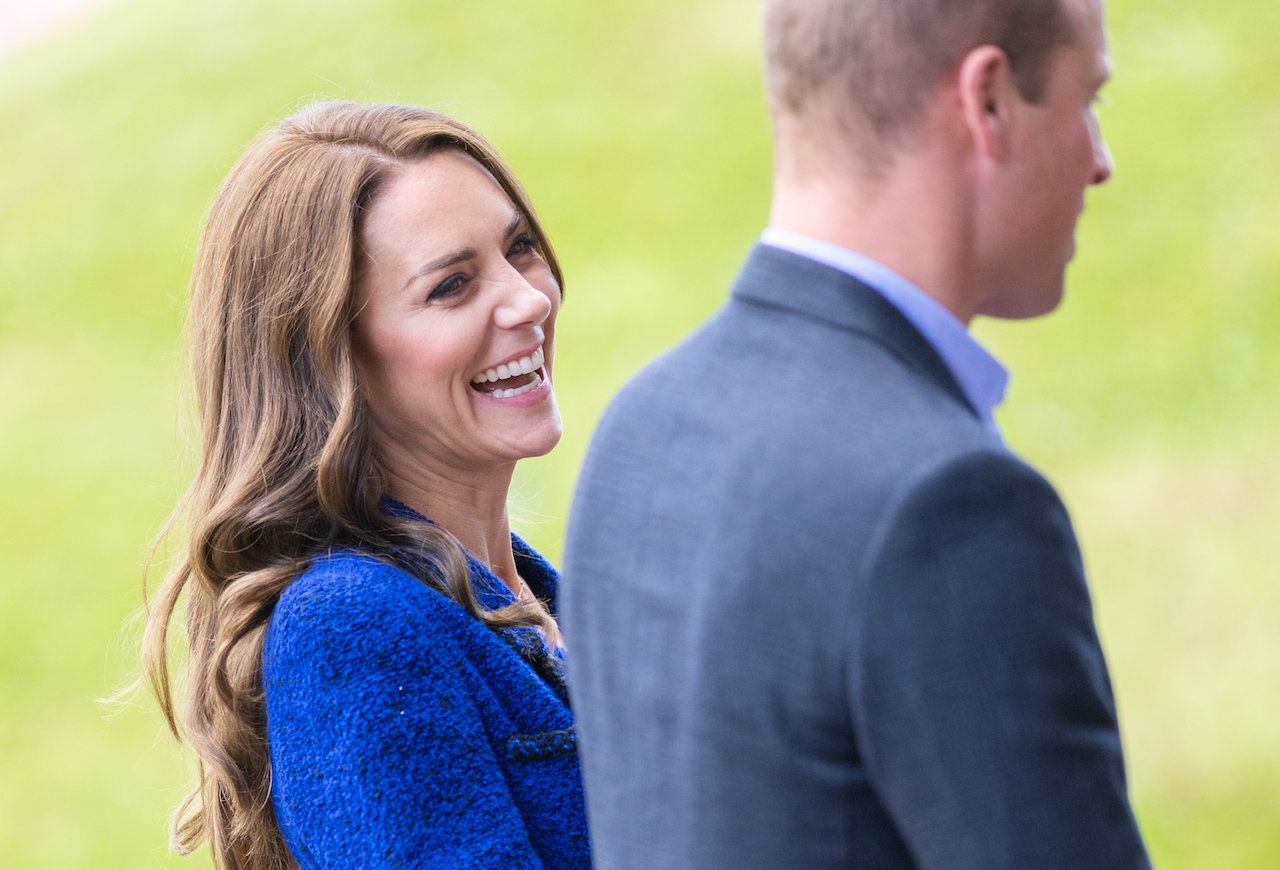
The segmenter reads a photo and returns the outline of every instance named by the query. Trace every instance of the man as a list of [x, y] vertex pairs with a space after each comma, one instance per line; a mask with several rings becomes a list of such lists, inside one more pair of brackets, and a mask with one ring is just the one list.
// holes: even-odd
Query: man
[[597, 866], [601, 868], [946, 868], [950, 870], [1096, 870], [1150, 866], [1128, 801], [1113, 698], [1070, 521], [1053, 488], [1003, 446], [991, 414], [1004, 393], [1005, 371], [966, 332], [975, 315], [1023, 319], [1057, 306], [1086, 188], [1106, 181], [1112, 168], [1091, 106], [1109, 71], [1100, 0], [770, 0], [765, 17], [768, 94], [777, 146], [771, 222], [719, 314], [626, 387], [600, 423], [581, 478], [568, 533], [563, 610]]

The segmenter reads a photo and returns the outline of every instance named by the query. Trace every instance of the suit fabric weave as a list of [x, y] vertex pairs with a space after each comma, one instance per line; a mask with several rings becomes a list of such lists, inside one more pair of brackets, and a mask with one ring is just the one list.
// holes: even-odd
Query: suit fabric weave
[[609, 870], [677, 868], [945, 868], [955, 870], [1149, 867], [1127, 796], [1114, 702], [1073, 530], [1056, 492], [985, 427], [934, 350], [884, 297], [839, 271], [774, 247], [755, 248], [726, 305], [691, 337], [637, 376], [610, 405], [592, 441], [570, 519], [562, 605], [597, 866]]

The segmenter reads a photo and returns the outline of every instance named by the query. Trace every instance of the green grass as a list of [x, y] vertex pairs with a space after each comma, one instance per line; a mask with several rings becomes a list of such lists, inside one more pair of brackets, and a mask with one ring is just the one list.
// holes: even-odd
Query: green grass
[[[314, 96], [417, 102], [455, 113], [495, 139], [526, 183], [558, 245], [569, 279], [559, 335], [557, 384], [568, 431], [560, 449], [522, 469], [514, 496], [523, 531], [556, 558], [576, 468], [597, 414], [624, 378], [713, 310], [766, 215], [769, 148], [759, 92], [754, 4], [716, 0], [619, 5], [578, 2], [247, 2], [116, 0], [80, 28], [0, 60], [0, 397], [0, 554], [0, 679], [6, 706], [0, 721], [0, 865], [7, 868], [206, 867], [168, 854], [163, 825], [184, 787], [188, 761], [164, 738], [155, 708], [145, 697], [115, 713], [94, 701], [124, 683], [135, 668], [136, 626], [129, 626], [149, 541], [184, 483], [191, 441], [179, 423], [183, 289], [202, 215], [220, 178], [255, 132]], [[1092, 194], [1064, 309], [1033, 324], [982, 324], [980, 333], [1016, 373], [1003, 421], [1009, 440], [1058, 482], [1078, 521], [1121, 708], [1136, 806], [1158, 865], [1167, 870], [1280, 866], [1280, 728], [1274, 721], [1280, 673], [1280, 596], [1272, 531], [1280, 526], [1280, 461], [1274, 448], [1280, 345], [1280, 178], [1273, 168], [1280, 128], [1270, 51], [1280, 14], [1262, 0], [1227, 0], [1210, 11], [1165, 0], [1112, 5], [1112, 46], [1118, 74], [1102, 119], [1119, 169], [1111, 186]]]

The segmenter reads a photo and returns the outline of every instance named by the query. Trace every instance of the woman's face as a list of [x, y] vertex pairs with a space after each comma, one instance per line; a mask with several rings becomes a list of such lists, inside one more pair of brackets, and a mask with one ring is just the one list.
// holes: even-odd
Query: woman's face
[[458, 151], [444, 151], [410, 164], [379, 193], [365, 218], [360, 237], [370, 263], [357, 288], [353, 346], [361, 388], [370, 411], [374, 444], [394, 475], [407, 463], [444, 475], [481, 471], [547, 452], [560, 440], [561, 424], [551, 385], [554, 328], [561, 290], [538, 250], [528, 222], [491, 175], [474, 160]]

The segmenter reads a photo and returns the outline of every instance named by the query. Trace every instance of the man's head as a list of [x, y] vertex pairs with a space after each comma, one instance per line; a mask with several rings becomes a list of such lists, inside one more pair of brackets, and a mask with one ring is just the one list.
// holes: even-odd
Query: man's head
[[1101, 0], [765, 0], [766, 75], [777, 143], [774, 219], [861, 251], [906, 275], [966, 321], [978, 313], [1010, 318], [1034, 316], [1052, 310], [1061, 298], [1065, 268], [1075, 249], [1074, 232], [1087, 188], [1110, 177], [1111, 165], [1092, 106], [1110, 71]]
[[1023, 97], [1036, 103], [1044, 93], [1052, 49], [1072, 41], [1072, 23], [1062, 4], [1070, 0], [764, 0], [765, 69], [771, 108], [775, 118], [822, 122], [835, 121], [852, 134], [868, 160], [888, 159], [893, 148], [908, 137], [936, 83], [972, 48], [990, 44], [1005, 51]]

